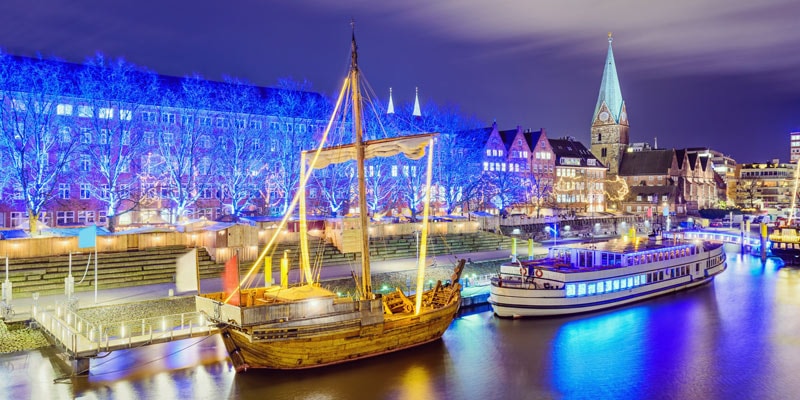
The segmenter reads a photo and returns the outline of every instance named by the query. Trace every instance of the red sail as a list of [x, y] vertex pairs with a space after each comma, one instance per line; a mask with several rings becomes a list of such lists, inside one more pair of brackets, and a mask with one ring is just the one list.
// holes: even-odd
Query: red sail
[[238, 292], [239, 288], [239, 275], [237, 255], [235, 255], [225, 263], [222, 279], [223, 286], [223, 290], [226, 300], [229, 296], [230, 298], [226, 303], [233, 305], [240, 305], [240, 296]]

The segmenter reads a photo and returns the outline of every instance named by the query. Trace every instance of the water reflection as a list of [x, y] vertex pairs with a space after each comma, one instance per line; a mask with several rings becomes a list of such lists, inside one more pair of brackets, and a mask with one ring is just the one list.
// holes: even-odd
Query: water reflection
[[61, 374], [51, 365], [52, 355], [43, 351], [0, 356], [1, 375], [0, 392], [16, 398], [154, 398], [331, 399], [371, 398], [385, 399], [645, 398], [652, 399], [684, 399], [795, 398], [800, 386], [796, 378], [800, 365], [800, 270], [783, 267], [772, 258], [763, 263], [756, 257], [728, 254], [728, 270], [705, 286], [602, 312], [568, 317], [515, 320], [499, 319], [487, 311], [461, 315], [444, 335], [443, 340], [413, 349], [362, 361], [306, 371], [252, 371], [237, 375], [225, 359], [224, 346], [217, 337], [205, 340], [196, 339], [119, 352], [92, 361], [92, 376], [67, 384], [53, 383]]

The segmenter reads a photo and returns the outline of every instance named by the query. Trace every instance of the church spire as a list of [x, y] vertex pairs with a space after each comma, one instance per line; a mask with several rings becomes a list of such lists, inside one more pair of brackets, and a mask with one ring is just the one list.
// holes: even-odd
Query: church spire
[[389, 91], [389, 99], [387, 111], [387, 114], [393, 114], [395, 113], [392, 96], [392, 89], [390, 86]]
[[613, 37], [611, 31], [608, 34], [608, 44], [609, 42], [607, 57], [605, 63], [599, 94], [593, 118], [597, 118], [598, 114], [601, 112], [601, 108], [604, 102], [613, 119], [613, 123], [620, 123], [620, 116], [624, 107], [624, 101], [622, 97], [621, 91], [612, 48]]
[[421, 117], [421, 113], [419, 101], [418, 96], [418, 87], [416, 87], [415, 90], [415, 100], [413, 112], [413, 116], [417, 117]]

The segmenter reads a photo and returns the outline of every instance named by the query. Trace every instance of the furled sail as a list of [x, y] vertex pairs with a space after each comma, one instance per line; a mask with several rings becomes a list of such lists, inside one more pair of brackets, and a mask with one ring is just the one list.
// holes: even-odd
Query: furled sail
[[[436, 136], [436, 133], [421, 134], [385, 139], [381, 139], [364, 142], [365, 159], [369, 159], [379, 157], [390, 157], [401, 153], [410, 159], [415, 160], [422, 158], [425, 154], [425, 148], [428, 144], [430, 139]], [[324, 168], [331, 164], [336, 164], [356, 159], [356, 150], [353, 144], [344, 145], [327, 148], [321, 150], [319, 156], [313, 166], [314, 170]]]

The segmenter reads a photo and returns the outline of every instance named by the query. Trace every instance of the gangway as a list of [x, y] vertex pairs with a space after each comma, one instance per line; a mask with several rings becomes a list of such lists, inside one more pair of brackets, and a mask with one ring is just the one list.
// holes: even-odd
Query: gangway
[[215, 325], [208, 323], [204, 313], [192, 312], [104, 324], [91, 322], [81, 317], [67, 305], [59, 303], [52, 307], [39, 309], [34, 305], [31, 311], [31, 318], [42, 330], [65, 354], [69, 358], [74, 374], [88, 374], [91, 358], [113, 351], [215, 334], [219, 332]]

